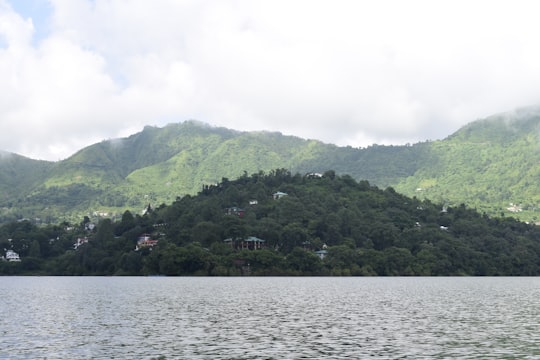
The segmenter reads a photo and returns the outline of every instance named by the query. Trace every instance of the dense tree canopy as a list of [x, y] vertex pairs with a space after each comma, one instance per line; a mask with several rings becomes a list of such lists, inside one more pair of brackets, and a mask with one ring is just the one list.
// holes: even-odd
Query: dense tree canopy
[[220, 183], [204, 187], [198, 195], [179, 198], [170, 205], [162, 205], [138, 216], [127, 211], [116, 222], [103, 218], [94, 228], [87, 218], [76, 224], [65, 223], [39, 227], [27, 221], [13, 222], [0, 227], [0, 249], [17, 251], [21, 262], [0, 261], [0, 272], [4, 274], [101, 275], [349, 275], [357, 276], [378, 275], [540, 275], [540, 232], [537, 226], [521, 222], [509, 217], [493, 218], [462, 205], [453, 207], [401, 195], [390, 187], [384, 190], [372, 186], [366, 181], [358, 182], [348, 175], [338, 176], [333, 171], [305, 176], [281, 168], [267, 173], [246, 174], [235, 180], [223, 179]]

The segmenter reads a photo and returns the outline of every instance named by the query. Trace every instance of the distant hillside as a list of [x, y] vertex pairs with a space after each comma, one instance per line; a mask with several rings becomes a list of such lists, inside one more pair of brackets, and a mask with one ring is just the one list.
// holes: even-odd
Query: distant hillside
[[409, 196], [432, 199], [452, 205], [465, 203], [489, 214], [510, 215], [526, 220], [537, 220], [540, 191], [537, 179], [540, 172], [538, 146], [538, 134], [540, 123], [540, 109], [529, 108], [472, 122], [444, 140], [420, 143], [406, 146], [372, 146], [365, 148], [340, 147], [315, 140], [307, 140], [274, 132], [243, 132], [210, 126], [196, 121], [188, 121], [159, 128], [147, 127], [141, 132], [126, 138], [104, 141], [85, 148], [69, 158], [55, 163], [38, 161], [11, 154], [0, 156], [0, 222], [23, 218], [40, 218], [44, 221], [70, 220], [79, 221], [85, 216], [110, 216], [121, 214], [126, 208], [139, 213], [149, 205], [153, 207], [171, 203], [179, 197], [197, 193], [205, 186], [221, 182], [223, 178], [235, 179], [243, 175], [280, 168], [301, 174], [333, 170], [338, 174], [347, 174], [358, 180], [367, 180], [372, 184], [382, 188], [390, 186]]
[[463, 203], [475, 207], [480, 211], [498, 215], [505, 214], [528, 220], [538, 221], [540, 201], [540, 140], [540, 108], [527, 108], [510, 113], [502, 114], [470, 123], [446, 139], [430, 143], [431, 161], [427, 161], [411, 176], [402, 179], [394, 186], [396, 190], [410, 196], [416, 196], [454, 204]]
[[30, 159], [16, 154], [0, 151], [0, 212], [4, 217], [17, 218], [23, 216], [22, 206], [21, 205], [22, 199], [21, 195], [26, 193], [35, 186], [39, 185], [48, 175], [54, 166], [53, 162], [42, 161]]
[[294, 175], [285, 169], [276, 169], [266, 173], [258, 173], [206, 187], [197, 196], [186, 196], [167, 206], [160, 207], [140, 216], [127, 211], [115, 222], [105, 218], [92, 229], [83, 222], [69, 226], [36, 226], [27, 221], [13, 222], [0, 226], [0, 256], [7, 256], [7, 249], [16, 252], [18, 261], [0, 261], [0, 275], [131, 275], [204, 276], [275, 275], [396, 276], [450, 276], [463, 275], [486, 276], [539, 276], [540, 227], [507, 218], [490, 218], [464, 206], [448, 207], [429, 201], [406, 197], [389, 188], [382, 190], [346, 175], [340, 176], [331, 171], [316, 175]]

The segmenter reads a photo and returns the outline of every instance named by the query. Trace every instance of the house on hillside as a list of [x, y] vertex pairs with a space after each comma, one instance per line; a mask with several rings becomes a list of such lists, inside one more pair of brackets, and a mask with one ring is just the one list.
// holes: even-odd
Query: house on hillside
[[266, 241], [262, 239], [258, 238], [254, 236], [249, 236], [249, 237], [241, 239], [228, 238], [224, 240], [225, 243], [230, 245], [232, 249], [239, 250], [257, 250], [262, 249], [266, 247]]
[[152, 248], [158, 244], [158, 240], [154, 240], [149, 234], [141, 234], [138, 238], [136, 248], [135, 246], [135, 251], [137, 251], [143, 248]]
[[6, 252], [5, 259], [9, 262], [20, 262], [21, 260], [19, 256], [19, 254], [12, 250], [7, 250]]
[[289, 196], [287, 195], [289, 194], [280, 191], [276, 192], [272, 195], [274, 200], [276, 200], [280, 199], [285, 196]]
[[305, 175], [306, 178], [311, 179], [315, 179], [322, 178], [323, 176], [323, 174], [314, 172], [310, 173], [309, 173]]
[[322, 249], [314, 252], [322, 261], [328, 254], [327, 248], [328, 248], [326, 244], [323, 244], [322, 247]]
[[518, 204], [509, 203], [510, 206], [506, 209], [509, 211], [515, 213], [521, 212], [522, 210], [522, 206]]
[[82, 238], [77, 238], [77, 240], [73, 246], [75, 250], [77, 249], [82, 245], [86, 243], [88, 243], [89, 240], [88, 237], [84, 237]]
[[226, 214], [229, 215], [235, 215], [239, 217], [243, 217], [245, 213], [245, 210], [241, 208], [237, 207], [230, 207], [226, 209]]

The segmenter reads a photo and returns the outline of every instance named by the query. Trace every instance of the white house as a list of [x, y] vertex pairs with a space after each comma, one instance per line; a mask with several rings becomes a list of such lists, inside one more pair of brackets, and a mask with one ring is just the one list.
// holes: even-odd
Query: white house
[[277, 192], [272, 195], [275, 200], [279, 199], [285, 196], [289, 196], [287, 195], [289, 194], [279, 191]]
[[6, 251], [6, 255], [5, 257], [7, 261], [12, 262], [20, 262], [21, 260], [19, 256], [19, 254], [12, 250], [8, 250]]

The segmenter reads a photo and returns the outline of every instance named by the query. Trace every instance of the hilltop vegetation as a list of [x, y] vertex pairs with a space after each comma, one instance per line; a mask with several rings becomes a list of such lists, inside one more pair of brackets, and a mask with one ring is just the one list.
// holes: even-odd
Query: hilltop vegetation
[[[245, 174], [236, 180], [222, 179], [218, 184], [207, 186], [196, 196], [185, 196], [169, 205], [151, 209], [143, 216], [126, 211], [117, 223], [105, 218], [93, 229], [88, 217], [73, 225], [67, 223], [38, 227], [27, 221], [14, 222], [0, 227], [0, 248], [16, 251], [22, 258], [21, 262], [0, 262], [0, 272], [4, 274], [101, 275], [385, 275], [540, 275], [540, 231], [538, 227], [507, 218], [490, 218], [462, 205], [454, 207], [402, 195], [390, 188], [382, 190], [364, 181], [358, 182], [348, 175], [339, 176], [333, 171], [306, 176], [279, 169], [269, 173], [259, 172], [249, 176]], [[242, 244], [255, 249], [241, 249]], [[323, 260], [317, 254], [327, 255]], [[78, 238], [79, 246], [74, 248]]]
[[120, 216], [125, 209], [138, 213], [149, 205], [171, 204], [177, 197], [196, 194], [203, 186], [218, 183], [222, 177], [237, 178], [243, 174], [282, 168], [298, 172], [324, 171], [334, 167], [338, 173], [350, 173], [355, 179], [366, 179], [375, 183], [387, 185], [405, 174], [413, 174], [412, 169], [420, 163], [414, 161], [406, 162], [402, 161], [404, 157], [413, 158], [412, 147], [372, 147], [363, 152], [358, 149], [337, 147], [313, 140], [304, 140], [296, 137], [267, 132], [241, 132], [213, 127], [193, 121], [178, 124], [172, 124], [162, 128], [147, 127], [141, 132], [127, 138], [101, 142], [83, 149], [68, 159], [55, 163], [50, 163], [47, 174], [38, 177], [41, 181], [17, 192], [5, 191], [4, 209], [0, 216], [0, 222], [25, 218], [40, 218], [47, 222], [70, 221], [97, 213]]
[[510, 209], [513, 216], [530, 221], [538, 221], [540, 201], [540, 184], [537, 180], [540, 176], [540, 112], [536, 109], [524, 109], [515, 113], [499, 115], [471, 123], [443, 141], [437, 141], [430, 144], [430, 151], [433, 161], [426, 162], [410, 177], [401, 179], [398, 183], [393, 184], [396, 190], [410, 196], [416, 196], [442, 202], [454, 204], [462, 202], [481, 211], [493, 215], [510, 214]]
[[540, 109], [530, 108], [473, 122], [445, 139], [402, 146], [372, 146], [365, 148], [342, 147], [270, 132], [243, 132], [213, 127], [194, 121], [168, 125], [162, 128], [150, 127], [127, 138], [104, 141], [81, 150], [70, 158], [57, 162], [41, 162], [12, 154], [0, 156], [0, 222], [39, 218], [38, 223], [74, 222], [86, 215], [95, 220], [106, 217], [118, 220], [126, 209], [137, 215], [149, 205], [170, 204], [180, 197], [197, 194], [203, 187], [218, 183], [222, 177], [233, 179], [243, 175], [284, 167], [294, 173], [324, 172], [332, 168], [337, 174], [347, 174], [358, 181], [365, 180], [381, 188], [392, 187], [403, 194], [455, 206], [462, 203], [493, 216], [510, 215], [526, 221], [538, 221], [540, 194], [540, 156], [538, 151], [540, 123]]

